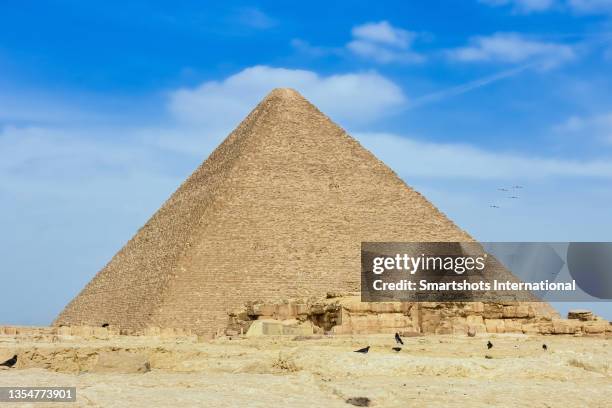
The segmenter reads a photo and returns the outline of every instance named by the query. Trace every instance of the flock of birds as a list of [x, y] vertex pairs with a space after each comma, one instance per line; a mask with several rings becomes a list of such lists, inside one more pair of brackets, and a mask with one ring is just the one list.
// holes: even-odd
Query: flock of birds
[[[517, 190], [520, 190], [524, 188], [523, 186], [519, 185], [514, 185], [514, 186], [507, 188], [503, 187], [496, 189], [499, 191], [503, 193], [510, 193], [511, 195], [505, 197], [508, 199], [517, 199], [521, 198], [517, 195]], [[490, 204], [490, 208], [498, 209], [502, 207], [496, 204]]]
[[[393, 351], [398, 352], [402, 350], [402, 345], [403, 347], [404, 343], [400, 335], [396, 331], [394, 338], [397, 345], [397, 346], [392, 348]], [[359, 353], [366, 354], [369, 352], [370, 346], [369, 346], [362, 348], [354, 351], [354, 352]], [[491, 350], [494, 346], [493, 343], [489, 340], [486, 345], [487, 349]], [[543, 350], [548, 350], [548, 346], [545, 344], [543, 344], [542, 347]]]
[[[397, 346], [391, 349], [395, 352], [400, 352], [404, 343], [399, 333], [395, 333], [394, 338]], [[17, 355], [14, 355], [13, 357], [7, 360], [0, 364], [0, 366], [3, 366], [11, 368], [17, 363]], [[357, 353], [367, 354], [370, 350], [370, 346], [369, 346], [353, 351]], [[494, 346], [492, 342], [488, 341], [486, 345], [489, 350], [493, 348]], [[543, 350], [547, 350], [548, 348], [546, 344], [543, 344], [542, 347]]]

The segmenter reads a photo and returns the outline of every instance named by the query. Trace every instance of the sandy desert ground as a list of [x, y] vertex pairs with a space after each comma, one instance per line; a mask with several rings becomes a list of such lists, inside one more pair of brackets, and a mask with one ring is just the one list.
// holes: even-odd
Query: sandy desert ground
[[[20, 403], [15, 406], [152, 407], [178, 406], [183, 407], [348, 407], [347, 398], [368, 397], [374, 407], [486, 407], [493, 406], [516, 407], [606, 407], [612, 400], [612, 349], [609, 338], [562, 336], [491, 335], [473, 337], [432, 336], [404, 338], [405, 346], [398, 354], [390, 349], [395, 345], [391, 335], [360, 336], [266, 337], [243, 339], [218, 339], [207, 342], [198, 342], [192, 339], [172, 339], [119, 336], [106, 340], [60, 339], [40, 340], [0, 336], [0, 355], [5, 356], [17, 351], [21, 357], [15, 368], [0, 370], [0, 385], [5, 386], [77, 386], [77, 403]], [[145, 360], [150, 370], [140, 373], [126, 373]], [[368, 355], [357, 354], [353, 350], [366, 345], [372, 346]], [[492, 340], [494, 347], [487, 351], [486, 340]], [[103, 355], [112, 359], [101, 366]], [[549, 350], [541, 349], [544, 342]]]

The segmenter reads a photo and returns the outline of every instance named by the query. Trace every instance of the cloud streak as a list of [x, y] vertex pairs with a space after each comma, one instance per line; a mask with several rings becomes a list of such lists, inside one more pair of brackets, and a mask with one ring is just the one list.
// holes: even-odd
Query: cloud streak
[[526, 64], [518, 67], [502, 71], [493, 75], [487, 76], [462, 84], [431, 93], [418, 97], [412, 99], [408, 105], [408, 109], [412, 109], [451, 98], [494, 83], [517, 75], [530, 68], [534, 67], [534, 64]]
[[533, 40], [517, 33], [496, 33], [489, 36], [479, 36], [470, 38], [469, 45], [446, 51], [448, 58], [454, 61], [469, 63], [481, 62], [494, 63], [515, 63], [538, 62], [543, 69], [552, 68], [575, 58], [576, 54], [570, 45]]

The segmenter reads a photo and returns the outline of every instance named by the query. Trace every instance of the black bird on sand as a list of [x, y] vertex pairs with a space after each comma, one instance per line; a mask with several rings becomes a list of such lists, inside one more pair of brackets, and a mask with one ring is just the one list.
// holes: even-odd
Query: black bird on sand
[[402, 351], [401, 350], [402, 348], [400, 347], [393, 347], [392, 350], [396, 352]]
[[13, 357], [7, 360], [0, 364], [0, 366], [12, 367], [16, 364], [17, 360], [17, 355], [14, 355]]
[[487, 348], [490, 349], [494, 346], [493, 345], [489, 340], [487, 343]]
[[395, 335], [395, 339], [396, 343], [400, 345], [404, 345], [404, 344], [399, 334], [399, 333], [396, 332]]
[[369, 352], [370, 346], [367, 346], [367, 347], [359, 349], [360, 350], [358, 350], [353, 351], [357, 353], [361, 353], [365, 354]]
[[542, 346], [543, 350], [547, 350], [548, 348], [546, 344], [543, 344]]

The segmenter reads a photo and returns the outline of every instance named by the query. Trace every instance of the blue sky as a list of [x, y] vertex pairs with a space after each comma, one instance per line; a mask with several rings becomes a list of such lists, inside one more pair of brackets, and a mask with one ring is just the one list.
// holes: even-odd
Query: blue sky
[[[510, 0], [299, 2], [124, 2], [32, 1], [0, 2], [0, 276], [3, 287], [19, 288], [0, 297], [0, 322], [46, 325], [136, 231], [187, 176], [270, 89], [283, 85], [298, 89], [473, 236], [484, 241], [610, 241], [612, 188], [612, 0]], [[517, 184], [525, 185], [519, 200], [510, 200], [496, 189]], [[608, 318], [612, 318], [611, 304], [587, 305]], [[558, 305], [563, 312], [576, 305]]]

